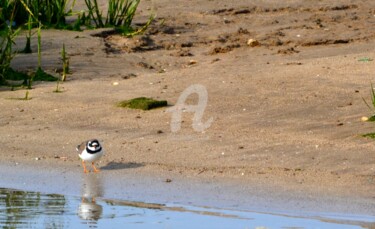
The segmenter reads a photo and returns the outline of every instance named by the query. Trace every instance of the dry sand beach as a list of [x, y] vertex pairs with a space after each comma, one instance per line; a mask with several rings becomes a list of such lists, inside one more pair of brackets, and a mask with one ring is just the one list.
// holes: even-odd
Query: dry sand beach
[[[328, 1], [250, 1], [242, 0], [231, 3], [216, 0], [206, 1], [189, 1], [143, 0], [133, 22], [140, 24], [145, 23], [152, 12], [157, 14], [156, 19], [144, 34], [129, 39], [104, 30], [86, 30], [82, 32], [42, 30], [43, 68], [51, 72], [60, 67], [59, 54], [63, 42], [70, 57], [71, 74], [61, 86], [64, 93], [53, 93], [56, 83], [36, 83], [30, 93], [31, 100], [26, 101], [9, 99], [24, 97], [25, 90], [12, 91], [1, 87], [0, 98], [1, 111], [0, 124], [1, 163], [14, 163], [14, 167], [26, 165], [48, 171], [54, 168], [83, 172], [75, 149], [76, 145], [89, 138], [97, 138], [102, 141], [106, 154], [99, 163], [103, 173], [115, 172], [118, 177], [129, 172], [154, 176], [160, 180], [169, 179], [174, 183], [174, 176], [198, 179], [211, 179], [218, 183], [230, 180], [244, 186], [265, 184], [287, 192], [303, 192], [317, 196], [327, 195], [351, 198], [364, 198], [373, 212], [375, 204], [375, 140], [360, 137], [364, 133], [375, 132], [375, 123], [361, 122], [361, 117], [373, 115], [364, 103], [362, 97], [370, 101], [370, 90], [375, 74], [374, 56], [375, 34], [375, 2], [354, 0]], [[146, 111], [119, 108], [114, 105], [119, 101], [143, 96], [166, 100], [173, 107], [183, 91], [196, 83], [207, 89], [208, 100], [202, 121], [213, 119], [212, 125], [199, 133], [192, 128], [193, 113], [183, 112], [181, 130], [175, 134], [171, 130], [171, 113], [164, 108]], [[37, 61], [36, 54], [18, 54], [11, 65], [18, 70], [34, 69]], [[193, 105], [199, 102], [196, 94], [189, 97], [187, 103]], [[16, 44], [21, 50], [26, 39], [20, 35]], [[249, 38], [258, 41], [260, 45], [253, 47], [248, 44]], [[36, 51], [36, 38], [32, 47]]]

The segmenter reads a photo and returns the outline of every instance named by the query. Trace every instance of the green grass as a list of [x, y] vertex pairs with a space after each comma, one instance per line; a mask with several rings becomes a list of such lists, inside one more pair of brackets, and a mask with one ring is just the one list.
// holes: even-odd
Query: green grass
[[25, 100], [25, 101], [33, 99], [29, 96], [29, 92], [28, 89], [25, 93], [25, 96], [22, 98], [9, 98], [7, 99], [14, 100]]
[[122, 34], [128, 36], [132, 36], [144, 32], [151, 23], [155, 16], [151, 15], [145, 26], [138, 29], [133, 29], [131, 25], [138, 6], [141, 0], [108, 0], [108, 10], [104, 17], [103, 12], [99, 7], [97, 0], [85, 0], [86, 5], [88, 9], [87, 21], [92, 21], [95, 25], [94, 27], [98, 28], [113, 27], [118, 32]]
[[32, 29], [32, 16], [30, 15], [29, 14], [28, 19], [27, 25], [28, 33], [26, 36], [26, 44], [24, 50], [20, 51], [25, 54], [32, 53], [31, 45]]
[[2, 39], [0, 42], [0, 85], [2, 85], [6, 84], [6, 81], [8, 77], [13, 78], [15, 74], [14, 75], [14, 70], [10, 69], [10, 64], [15, 55], [13, 52], [13, 47], [12, 49], [13, 40], [16, 36], [10, 35], [6, 37], [1, 37], [0, 39]]
[[36, 24], [40, 22], [46, 27], [63, 28], [66, 26], [66, 16], [71, 15], [72, 13], [72, 9], [75, 4], [75, 0], [71, 1], [72, 0], [16, 0], [17, 4], [23, 7], [18, 7], [16, 19], [18, 24], [25, 24], [28, 20], [28, 15], [32, 15], [33, 19]]
[[37, 70], [30, 78], [27, 85], [29, 90], [30, 88], [31, 90], [33, 81], [56, 81], [59, 79], [47, 73], [42, 69], [41, 64], [41, 59], [42, 55], [41, 48], [41, 24], [39, 24], [38, 31], [37, 30], [38, 38], [38, 65]]
[[52, 91], [55, 93], [62, 93], [63, 92], [60, 88], [60, 82], [58, 79], [55, 90]]
[[[2, 28], [0, 35], [0, 85], [6, 84], [6, 75], [9, 68], [11, 62], [15, 55], [13, 51], [13, 44], [15, 43], [15, 39], [19, 33], [20, 29], [13, 29], [13, 24], [15, 16], [15, 12], [16, 10], [14, 6], [3, 5], [5, 6], [0, 5], [0, 28]], [[5, 2], [0, 2], [3, 4]], [[5, 13], [5, 9], [7, 10]], [[5, 21], [3, 20], [8, 19]], [[7, 16], [7, 18], [4, 17]]]
[[[362, 96], [362, 99], [366, 105], [372, 113], [375, 113], [375, 90], [372, 83], [370, 84], [371, 86], [371, 103], [368, 103]], [[371, 119], [374, 115], [371, 117], [370, 117]]]
[[69, 73], [69, 57], [68, 59], [67, 54], [65, 49], [65, 45], [63, 42], [63, 46], [61, 52], [62, 69], [61, 81], [65, 81], [66, 79], [67, 74]]
[[118, 103], [117, 104], [118, 107], [124, 107], [134, 109], [148, 110], [156, 108], [163, 107], [167, 106], [168, 104], [166, 100], [155, 100], [151, 98], [142, 97], [138, 97], [130, 100], [125, 100]]
[[58, 79], [58, 78], [47, 73], [42, 69], [40, 68], [38, 68], [33, 78], [33, 81], [57, 81]]
[[88, 16], [94, 23], [97, 28], [110, 27], [130, 27], [132, 21], [140, 0], [108, 0], [108, 10], [105, 18], [103, 15], [103, 13], [99, 6], [96, 0], [85, 0], [86, 5], [88, 9]]
[[[139, 4], [141, 0], [108, 0], [108, 11], [103, 13], [96, 0], [85, 0], [88, 9], [85, 12], [75, 13], [71, 10], [75, 4], [76, 0], [0, 0], [0, 85], [6, 85], [16, 87], [12, 81], [24, 81], [20, 86], [25, 85], [31, 90], [33, 81], [57, 81], [57, 78], [47, 73], [42, 69], [41, 30], [42, 28], [71, 28], [79, 31], [82, 24], [87, 28], [112, 27], [121, 34], [130, 36], [144, 32], [153, 20], [155, 15], [151, 15], [146, 24], [140, 28], [133, 29], [131, 25]], [[9, 67], [12, 60], [17, 53], [12, 49], [15, 43], [15, 39], [21, 29], [27, 29], [26, 40], [26, 45], [22, 53], [31, 53], [31, 39], [34, 34], [31, 30], [36, 27], [38, 28], [35, 33], [37, 33], [38, 44], [37, 48], [38, 56], [38, 63], [35, 74], [29, 75], [15, 71]], [[66, 56], [64, 45], [61, 53], [63, 64], [63, 72], [62, 81], [66, 80], [66, 76], [69, 72], [69, 57]], [[140, 109], [151, 109], [160, 106], [165, 101], [154, 101]], [[72, 25], [67, 25], [65, 17], [69, 15], [78, 15], [77, 19]], [[59, 88], [57, 83], [57, 89]]]
[[[131, 25], [139, 4], [141, 0], [108, 0], [108, 8], [106, 12], [103, 11], [97, 1], [98, 0], [84, 0], [87, 9], [82, 12], [73, 12], [73, 8], [77, 0], [0, 0], [0, 30], [7, 26], [7, 22], [11, 21], [16, 27], [25, 27], [30, 30], [30, 26], [37, 27], [40, 22], [44, 28], [50, 28], [76, 30], [80, 31], [82, 26], [86, 26], [86, 28], [97, 28], [112, 27], [119, 31], [126, 34], [139, 33], [145, 30], [154, 18], [154, 15], [151, 15], [149, 20], [143, 28], [139, 29], [133, 29]], [[66, 16], [78, 16], [76, 20], [71, 24], [66, 23]], [[25, 51], [30, 52], [30, 48], [26, 48]], [[12, 16], [15, 20], [9, 20]]]

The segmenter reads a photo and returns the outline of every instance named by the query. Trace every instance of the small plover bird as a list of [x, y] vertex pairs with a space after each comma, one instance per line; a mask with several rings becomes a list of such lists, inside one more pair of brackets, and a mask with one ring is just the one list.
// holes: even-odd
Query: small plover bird
[[78, 156], [81, 158], [83, 167], [84, 169], [84, 173], [88, 173], [89, 172], [86, 168], [85, 162], [91, 162], [91, 163], [95, 173], [101, 171], [95, 167], [94, 162], [98, 160], [103, 156], [104, 152], [98, 140], [97, 139], [93, 139], [82, 143], [76, 148], [79, 153]]

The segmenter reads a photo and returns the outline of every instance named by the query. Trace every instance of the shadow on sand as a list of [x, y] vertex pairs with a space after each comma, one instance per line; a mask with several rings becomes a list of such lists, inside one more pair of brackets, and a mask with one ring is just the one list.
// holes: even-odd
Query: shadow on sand
[[138, 168], [144, 166], [144, 164], [143, 163], [127, 162], [129, 163], [115, 162], [109, 162], [108, 164], [100, 168], [102, 170], [116, 170], [125, 169]]

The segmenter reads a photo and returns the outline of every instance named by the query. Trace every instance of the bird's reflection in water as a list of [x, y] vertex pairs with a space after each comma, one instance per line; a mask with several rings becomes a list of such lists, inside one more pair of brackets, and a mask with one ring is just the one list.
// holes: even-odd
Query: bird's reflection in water
[[103, 197], [103, 192], [102, 178], [101, 174], [84, 174], [82, 181], [82, 188], [81, 192], [82, 200], [79, 207], [78, 212], [79, 217], [83, 220], [87, 221], [91, 225], [96, 223], [102, 216], [103, 211], [103, 207], [99, 204], [96, 203], [96, 197]]

